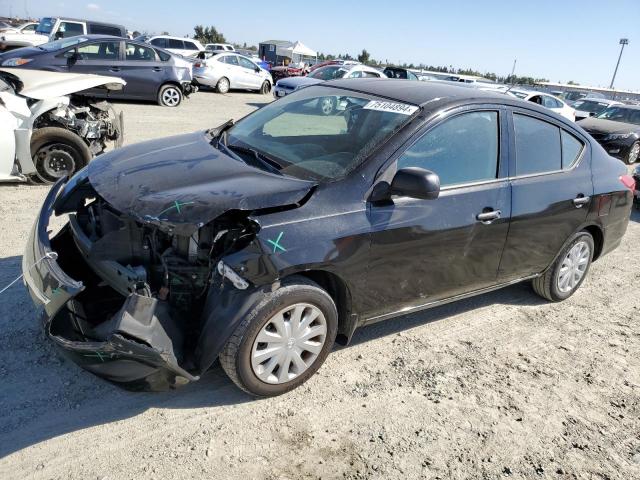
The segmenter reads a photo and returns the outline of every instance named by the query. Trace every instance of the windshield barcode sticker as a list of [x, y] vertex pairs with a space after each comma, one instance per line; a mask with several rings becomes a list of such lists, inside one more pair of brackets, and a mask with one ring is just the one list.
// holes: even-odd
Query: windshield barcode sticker
[[399, 103], [382, 101], [371, 101], [362, 108], [364, 109], [373, 110], [387, 112], [397, 113], [405, 115], [411, 115], [415, 113], [419, 108], [417, 106]]

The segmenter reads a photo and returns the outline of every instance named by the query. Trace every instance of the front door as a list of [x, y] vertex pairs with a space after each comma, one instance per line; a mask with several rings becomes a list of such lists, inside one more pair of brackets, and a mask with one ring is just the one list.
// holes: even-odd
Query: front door
[[511, 211], [509, 181], [507, 176], [506, 128], [502, 110], [496, 107], [453, 114], [431, 128], [406, 149], [382, 176], [391, 179], [397, 168], [418, 167], [433, 171], [440, 177], [441, 191], [438, 199], [431, 200], [397, 197], [384, 204], [371, 203], [369, 213], [372, 226], [371, 260], [367, 278], [370, 301], [368, 316], [371, 320], [402, 310], [411, 310], [438, 300], [494, 285], [508, 230]]
[[512, 116], [512, 146], [511, 171], [516, 172], [512, 181], [512, 220], [500, 270], [500, 279], [512, 280], [539, 273], [548, 267], [565, 242], [585, 221], [590, 207], [593, 188], [591, 173], [591, 157], [587, 140], [579, 133], [540, 113], [526, 110], [515, 110]]
[[[122, 77], [121, 41], [116, 39], [116, 40], [103, 41], [85, 44], [66, 51], [64, 55], [60, 57], [60, 60], [64, 60], [67, 64], [68, 71], [72, 73], [93, 74], [109, 76]], [[110, 91], [100, 88], [86, 90], [85, 93], [98, 96], [109, 96]], [[113, 92], [117, 96], [117, 91]]]
[[256, 72], [256, 65], [248, 59], [242, 57], [238, 57], [238, 61], [242, 72], [242, 76], [243, 88], [254, 89], [260, 89], [261, 85], [264, 80], [260, 74], [260, 72]]

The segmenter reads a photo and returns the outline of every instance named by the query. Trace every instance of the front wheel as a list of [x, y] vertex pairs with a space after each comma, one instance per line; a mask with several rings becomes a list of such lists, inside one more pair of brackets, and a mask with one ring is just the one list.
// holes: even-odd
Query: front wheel
[[565, 248], [548, 270], [539, 277], [533, 280], [533, 289], [537, 294], [546, 299], [555, 302], [567, 299], [580, 287], [586, 276], [593, 258], [594, 248], [593, 238], [588, 232], [582, 231], [575, 235], [573, 239]]
[[637, 142], [634, 142], [630, 148], [629, 152], [626, 159], [627, 164], [631, 165], [635, 163], [640, 155], [640, 142], [636, 141]]
[[216, 86], [216, 91], [217, 89], [218, 93], [225, 94], [229, 92], [230, 88], [230, 84], [229, 80], [225, 77], [224, 77], [220, 79], [219, 80]]
[[260, 90], [260, 93], [264, 95], [269, 94], [271, 90], [271, 86], [270, 82], [266, 81], [265, 82], [264, 81]]
[[222, 367], [235, 384], [246, 392], [256, 396], [273, 396], [282, 394], [299, 386], [311, 377], [322, 365], [333, 345], [337, 331], [338, 319], [336, 307], [331, 297], [315, 283], [301, 277], [292, 277], [275, 292], [266, 294], [266, 298], [254, 307], [230, 337], [219, 356]]
[[168, 84], [161, 87], [158, 94], [158, 103], [160, 106], [173, 107], [177, 107], [182, 101], [183, 95], [182, 90], [177, 86], [172, 84]]
[[50, 184], [65, 176], [70, 176], [89, 163], [93, 155], [83, 140], [74, 133], [60, 127], [44, 127], [34, 131], [31, 138], [31, 154], [36, 170], [35, 178], [31, 179], [32, 183], [43, 183]]

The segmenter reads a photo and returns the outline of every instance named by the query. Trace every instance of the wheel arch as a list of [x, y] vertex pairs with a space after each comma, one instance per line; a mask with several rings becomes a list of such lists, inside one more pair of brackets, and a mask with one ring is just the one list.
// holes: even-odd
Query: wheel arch
[[160, 84], [157, 90], [156, 95], [159, 95], [161, 89], [168, 85], [172, 85], [178, 87], [181, 93], [184, 94], [182, 86], [180, 82], [173, 80], [167, 80]]
[[604, 244], [604, 232], [601, 226], [594, 223], [584, 226], [580, 231], [585, 231], [589, 233], [593, 238], [594, 242], [594, 246], [593, 261], [597, 260], [600, 256], [602, 252]]
[[330, 271], [318, 269], [299, 271], [286, 276], [282, 280], [289, 278], [294, 275], [304, 277], [316, 283], [330, 295], [336, 306], [338, 313], [338, 332], [337, 343], [344, 345], [348, 344], [352, 336], [357, 324], [357, 318], [352, 311], [352, 297], [347, 282], [338, 275]]

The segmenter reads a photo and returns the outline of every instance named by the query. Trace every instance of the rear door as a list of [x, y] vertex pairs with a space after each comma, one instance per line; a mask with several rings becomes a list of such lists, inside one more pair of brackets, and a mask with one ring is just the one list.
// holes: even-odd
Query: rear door
[[129, 98], [133, 98], [151, 100], [155, 100], [158, 94], [158, 90], [169, 74], [168, 70], [171, 68], [171, 62], [162, 62], [153, 48], [135, 43], [125, 42], [124, 59], [121, 70], [118, 75], [128, 83], [124, 88], [124, 94]]
[[582, 134], [558, 121], [541, 113], [523, 109], [514, 109], [509, 119], [511, 135], [510, 154], [510, 169], [512, 173], [512, 219], [507, 242], [500, 267], [500, 280], [509, 281], [539, 273], [549, 266], [567, 239], [582, 226], [586, 219], [593, 193], [593, 186], [591, 174], [591, 156], [587, 140]]

